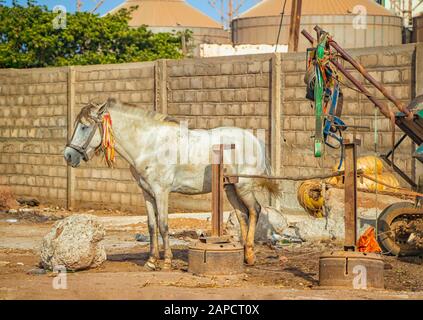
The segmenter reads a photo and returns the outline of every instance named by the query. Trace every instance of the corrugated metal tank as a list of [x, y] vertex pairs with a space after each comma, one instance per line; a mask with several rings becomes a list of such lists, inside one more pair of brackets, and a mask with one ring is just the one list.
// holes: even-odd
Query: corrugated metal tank
[[413, 38], [414, 42], [423, 42], [423, 14], [418, 17], [414, 18], [414, 25]]
[[139, 27], [145, 24], [152, 32], [172, 32], [183, 31], [188, 29], [193, 32], [193, 36], [194, 54], [198, 56], [199, 52], [198, 45], [202, 43], [221, 44], [226, 44], [231, 43], [229, 32], [225, 31], [222, 25], [217, 22], [197, 9], [193, 7], [183, 0], [127, 0], [109, 12], [112, 14], [123, 8], [130, 9], [132, 6], [137, 8], [131, 12], [131, 19], [128, 24], [132, 27]]
[[[355, 48], [381, 46], [396, 45], [402, 44], [402, 21], [400, 17], [396, 17], [383, 7], [370, 0], [303, 0], [301, 27], [315, 34], [313, 30], [314, 26], [318, 25], [333, 35], [338, 43], [345, 48]], [[277, 36], [281, 19], [281, 15], [284, 0], [264, 0], [234, 20], [232, 26], [232, 37], [234, 44], [276, 44]], [[287, 44], [289, 36], [290, 14], [293, 0], [287, 0], [279, 44]], [[364, 6], [366, 10], [366, 29], [356, 29], [357, 16], [352, 13], [356, 6]], [[300, 35], [299, 50], [303, 51], [310, 46], [304, 37]]]

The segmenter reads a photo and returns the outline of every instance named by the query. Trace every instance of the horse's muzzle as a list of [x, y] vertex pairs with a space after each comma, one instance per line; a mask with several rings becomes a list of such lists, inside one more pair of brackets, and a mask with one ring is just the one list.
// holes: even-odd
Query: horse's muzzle
[[64, 151], [64, 157], [67, 163], [71, 165], [73, 167], [78, 167], [80, 164], [82, 156], [79, 152], [72, 148], [68, 147], [66, 147]]

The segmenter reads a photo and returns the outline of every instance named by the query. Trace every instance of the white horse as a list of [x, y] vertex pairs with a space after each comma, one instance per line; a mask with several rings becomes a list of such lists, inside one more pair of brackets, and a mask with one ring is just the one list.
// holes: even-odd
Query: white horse
[[[64, 150], [65, 161], [73, 167], [78, 167], [82, 159], [88, 162], [99, 149], [104, 149], [105, 130], [103, 125], [106, 114], [113, 122], [112, 129], [115, 141], [114, 146], [118, 154], [129, 163], [131, 172], [143, 192], [148, 216], [148, 225], [150, 237], [150, 256], [144, 267], [151, 270], [156, 269], [159, 257], [158, 234], [159, 230], [163, 239], [164, 251], [164, 269], [171, 268], [172, 251], [169, 245], [168, 224], [168, 199], [171, 192], [191, 195], [211, 193], [211, 162], [212, 146], [220, 143], [235, 144], [235, 160], [225, 154], [225, 168], [229, 174], [270, 174], [270, 167], [266, 160], [264, 143], [255, 137], [250, 131], [233, 127], [223, 127], [210, 130], [189, 130], [165, 115], [119, 102], [113, 98], [108, 101], [100, 105], [90, 104], [82, 108], [76, 120], [76, 124], [71, 141]], [[240, 182], [225, 186], [225, 191], [230, 202], [236, 212], [240, 225], [246, 263], [251, 265], [255, 262], [254, 245], [255, 228], [261, 208], [256, 196], [263, 188], [276, 195], [279, 191], [277, 184], [265, 179], [238, 178]], [[109, 152], [109, 166], [111, 161]]]

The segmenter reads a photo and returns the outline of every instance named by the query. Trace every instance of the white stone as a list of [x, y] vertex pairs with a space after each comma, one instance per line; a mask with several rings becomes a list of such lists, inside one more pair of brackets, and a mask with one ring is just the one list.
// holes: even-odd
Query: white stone
[[106, 259], [106, 253], [102, 241], [105, 235], [105, 229], [95, 216], [86, 214], [73, 215], [66, 218], [55, 223], [53, 227], [47, 235], [43, 239], [41, 247], [41, 263], [44, 268], [52, 270], [56, 267], [64, 267], [68, 270], [80, 270], [90, 268], [94, 268], [102, 264]]

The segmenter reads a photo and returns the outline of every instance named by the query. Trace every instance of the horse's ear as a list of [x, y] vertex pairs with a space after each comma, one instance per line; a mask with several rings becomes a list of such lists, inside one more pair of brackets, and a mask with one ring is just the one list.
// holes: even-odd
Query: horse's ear
[[108, 102], [107, 100], [108, 103], [107, 103], [109, 107], [112, 107], [117, 104], [117, 99], [113, 97], [108, 98]]

